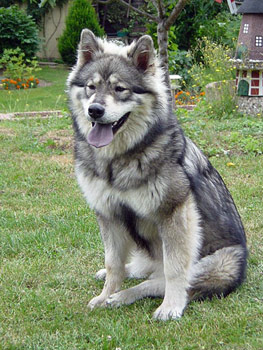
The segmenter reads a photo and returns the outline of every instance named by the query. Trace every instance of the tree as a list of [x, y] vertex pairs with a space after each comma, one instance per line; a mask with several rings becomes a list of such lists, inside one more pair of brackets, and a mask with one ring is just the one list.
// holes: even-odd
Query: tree
[[[135, 7], [131, 5], [131, 1], [127, 2], [124, 0], [119, 0], [117, 1], [125, 6], [127, 6], [130, 10], [134, 11], [142, 16], [144, 16], [157, 23], [157, 35], [158, 41], [160, 62], [165, 71], [167, 84], [170, 88], [169, 72], [168, 67], [168, 35], [169, 29], [174, 23], [177, 18], [186, 4], [189, 0], [178, 0], [173, 6], [173, 1], [170, 2], [165, 0], [150, 0], [156, 10], [157, 15], [151, 14], [147, 12]], [[44, 6], [48, 1], [52, 7], [56, 5], [56, 0], [41, 0], [40, 5]], [[113, 0], [98, 0], [99, 3], [104, 4], [108, 4]], [[169, 6], [169, 11], [167, 10]]]
[[[151, 14], [147, 12], [135, 7], [131, 5], [130, 0], [128, 3], [124, 0], [118, 0], [118, 2], [126, 6], [131, 10], [136, 12], [141, 15], [148, 18], [156, 23], [157, 23], [157, 33], [159, 52], [160, 62], [165, 71], [166, 77], [166, 82], [170, 88], [169, 72], [168, 61], [168, 35], [169, 29], [174, 23], [186, 4], [190, 0], [178, 0], [173, 6], [173, 3], [165, 0], [150, 0], [156, 10], [157, 15]], [[113, 0], [98, 0], [99, 3], [104, 4], [108, 4]]]
[[74, 64], [76, 59], [76, 52], [78, 45], [81, 32], [83, 28], [88, 28], [93, 31], [96, 36], [102, 36], [104, 33], [98, 22], [95, 10], [92, 5], [91, 1], [85, 0], [75, 0], [72, 4], [69, 10], [68, 15], [66, 19], [66, 27], [61, 37], [59, 38], [58, 47], [60, 54], [64, 62], [68, 64]]

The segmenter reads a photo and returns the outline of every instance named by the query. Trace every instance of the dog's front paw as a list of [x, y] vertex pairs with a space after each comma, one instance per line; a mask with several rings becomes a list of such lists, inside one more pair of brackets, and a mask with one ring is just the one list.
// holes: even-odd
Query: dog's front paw
[[95, 278], [98, 280], [105, 280], [106, 276], [106, 269], [101, 269], [96, 273]]
[[101, 307], [105, 306], [105, 298], [99, 295], [99, 296], [93, 298], [93, 300], [92, 298], [88, 304], [88, 308], [91, 310], [92, 310], [97, 307]]
[[157, 309], [154, 313], [153, 318], [154, 316], [154, 319], [163, 321], [179, 319], [183, 314], [184, 309], [175, 307], [172, 307], [166, 306], [162, 304], [161, 306], [157, 308]]
[[117, 292], [119, 293], [115, 293], [111, 295], [111, 296], [107, 298], [106, 303], [105, 301], [106, 306], [111, 307], [119, 307], [124, 304], [125, 304], [125, 302], [122, 297], [122, 292]]

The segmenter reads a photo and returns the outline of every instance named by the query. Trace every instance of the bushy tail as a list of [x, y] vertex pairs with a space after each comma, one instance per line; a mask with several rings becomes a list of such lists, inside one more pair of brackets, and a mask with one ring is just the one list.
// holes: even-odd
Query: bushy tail
[[229, 247], [221, 248], [214, 253], [199, 260], [197, 264], [195, 265], [191, 281], [191, 285], [188, 291], [189, 300], [194, 300], [199, 299], [210, 298], [215, 295], [219, 296], [219, 297], [227, 295], [239, 286], [245, 278], [247, 249], [239, 245]]

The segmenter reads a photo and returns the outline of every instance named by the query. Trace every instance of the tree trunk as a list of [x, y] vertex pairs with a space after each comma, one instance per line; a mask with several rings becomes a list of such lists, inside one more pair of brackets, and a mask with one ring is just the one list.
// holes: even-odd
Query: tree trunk
[[165, 74], [165, 80], [171, 95], [171, 102], [173, 101], [171, 93], [171, 89], [169, 73], [168, 53], [168, 31], [166, 30], [164, 21], [160, 21], [158, 24], [157, 28], [157, 32], [159, 51], [159, 55], [160, 63], [164, 70]]

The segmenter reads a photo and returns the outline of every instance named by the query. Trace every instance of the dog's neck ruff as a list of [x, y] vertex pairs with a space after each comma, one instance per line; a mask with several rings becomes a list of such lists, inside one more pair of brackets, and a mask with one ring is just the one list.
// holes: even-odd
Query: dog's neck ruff
[[131, 112], [128, 112], [121, 118], [116, 122], [113, 123], [103, 124], [97, 122], [93, 123], [93, 127], [88, 135], [87, 140], [89, 144], [97, 148], [100, 148], [106, 146], [111, 143], [114, 137], [114, 135], [121, 127], [126, 121], [127, 120], [130, 113]]

